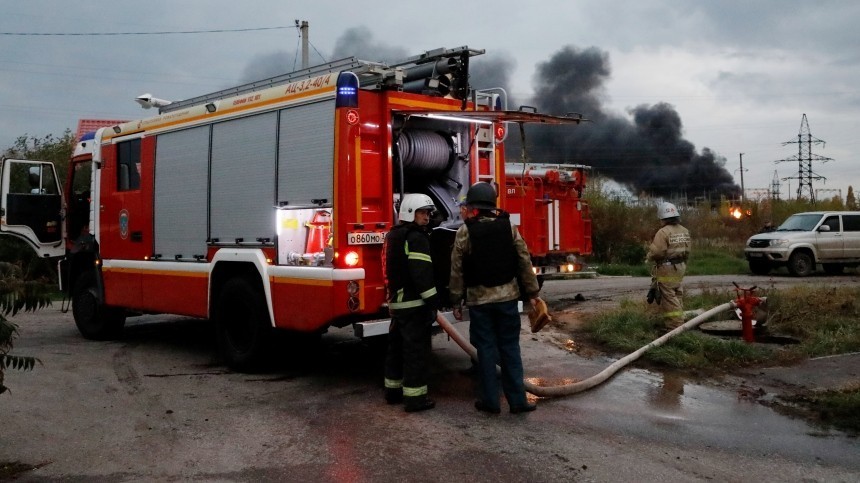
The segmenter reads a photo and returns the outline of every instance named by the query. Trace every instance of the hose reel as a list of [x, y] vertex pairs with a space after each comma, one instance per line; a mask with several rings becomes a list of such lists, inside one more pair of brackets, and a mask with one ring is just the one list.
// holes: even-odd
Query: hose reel
[[452, 138], [440, 132], [428, 130], [405, 130], [398, 138], [396, 144], [405, 176], [409, 178], [434, 178], [449, 171], [457, 157]]

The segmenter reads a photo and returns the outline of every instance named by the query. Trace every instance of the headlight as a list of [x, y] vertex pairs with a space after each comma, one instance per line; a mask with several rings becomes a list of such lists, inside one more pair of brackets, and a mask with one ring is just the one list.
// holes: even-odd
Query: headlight
[[790, 240], [786, 239], [775, 239], [770, 241], [770, 247], [785, 247], [789, 245], [790, 244]]

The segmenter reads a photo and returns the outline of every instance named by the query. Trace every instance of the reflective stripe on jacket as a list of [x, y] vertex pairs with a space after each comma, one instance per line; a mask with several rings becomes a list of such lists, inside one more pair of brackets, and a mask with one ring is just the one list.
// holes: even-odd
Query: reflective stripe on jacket
[[402, 310], [418, 307], [430, 303], [435, 303], [436, 290], [430, 253], [429, 235], [423, 228], [413, 223], [403, 223], [393, 228], [386, 237], [385, 256], [385, 265], [386, 279], [388, 283], [388, 301], [390, 310]]

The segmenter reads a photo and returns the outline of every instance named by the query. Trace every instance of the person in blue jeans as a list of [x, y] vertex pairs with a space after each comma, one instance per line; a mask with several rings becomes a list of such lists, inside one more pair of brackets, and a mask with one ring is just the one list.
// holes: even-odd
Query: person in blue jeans
[[515, 226], [511, 224], [508, 214], [497, 208], [495, 186], [483, 182], [472, 185], [468, 190], [465, 202], [469, 215], [457, 232], [451, 257], [451, 274], [449, 283], [455, 318], [462, 320], [462, 304], [468, 305], [470, 317], [470, 338], [477, 351], [478, 399], [474, 404], [477, 410], [494, 414], [500, 413], [499, 380], [496, 373], [496, 365], [501, 365], [501, 387], [512, 414], [534, 411], [537, 405], [528, 402], [523, 381], [523, 369], [519, 342], [521, 321], [518, 306], [522, 288], [533, 306], [538, 302], [539, 286], [531, 264], [527, 246]]

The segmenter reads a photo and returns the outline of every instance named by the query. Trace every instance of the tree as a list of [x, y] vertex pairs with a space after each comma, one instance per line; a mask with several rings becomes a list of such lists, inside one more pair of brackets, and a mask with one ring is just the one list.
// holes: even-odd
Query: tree
[[848, 188], [846, 198], [846, 206], [845, 204], [847, 210], [858, 210], [858, 204], [854, 194], [853, 187], [849, 185]]
[[18, 326], [7, 319], [7, 315], [14, 315], [21, 311], [34, 311], [47, 306], [51, 304], [50, 297], [51, 289], [49, 285], [41, 281], [26, 281], [22, 279], [23, 274], [19, 266], [6, 262], [0, 262], [0, 395], [9, 389], [4, 385], [5, 370], [10, 369], [26, 371], [31, 370], [40, 362], [36, 357], [10, 354], [18, 333]]
[[67, 169], [76, 144], [76, 140], [71, 130], [67, 129], [60, 137], [56, 138], [50, 134], [40, 138], [24, 135], [17, 138], [12, 147], [6, 149], [3, 154], [5, 158], [48, 161], [54, 163], [61, 183], [65, 180]]

